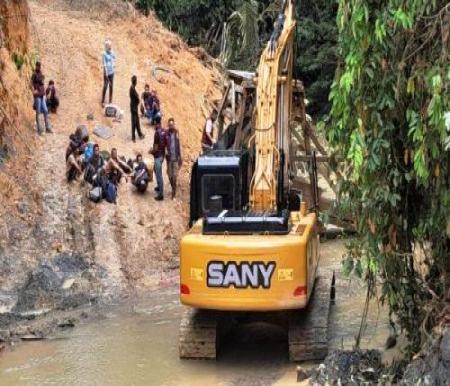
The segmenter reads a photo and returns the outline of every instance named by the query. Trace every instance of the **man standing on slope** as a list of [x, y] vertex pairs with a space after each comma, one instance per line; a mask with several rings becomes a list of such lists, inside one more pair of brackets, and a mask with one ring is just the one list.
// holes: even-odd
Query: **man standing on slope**
[[132, 134], [132, 141], [136, 143], [136, 130], [141, 140], [145, 138], [141, 131], [140, 125], [139, 112], [138, 114], [140, 100], [139, 95], [136, 89], [137, 82], [137, 78], [134, 74], [131, 79], [131, 85], [129, 93], [130, 99], [131, 122]]
[[167, 170], [168, 177], [171, 185], [172, 191], [172, 199], [174, 199], [176, 195], [177, 185], [177, 179], [180, 167], [182, 166], [181, 150], [178, 130], [176, 128], [174, 119], [170, 118], [168, 122], [168, 130], [166, 136], [166, 148]]
[[102, 56], [102, 63], [104, 74], [104, 82], [102, 96], [102, 102], [103, 108], [105, 105], [105, 100], [106, 92], [109, 86], [109, 103], [112, 104], [113, 92], [114, 75], [115, 69], [115, 64], [116, 58], [115, 54], [112, 50], [112, 45], [110, 40], [105, 40], [105, 50]]
[[45, 78], [41, 70], [41, 63], [38, 61], [35, 66], [35, 70], [32, 76], [32, 84], [34, 100], [34, 108], [36, 112], [36, 127], [39, 135], [43, 135], [39, 121], [39, 115], [42, 113], [44, 117], [46, 132], [50, 133], [52, 132], [49, 124], [48, 117], [48, 109], [46, 104], [45, 93], [45, 86], [44, 82]]
[[155, 123], [156, 124], [155, 131], [153, 148], [149, 151], [154, 157], [154, 169], [156, 177], [157, 186], [155, 189], [158, 195], [154, 198], [158, 201], [162, 201], [164, 198], [164, 185], [162, 169], [165, 154], [166, 142], [166, 134], [165, 130], [161, 126], [161, 120], [158, 116]]

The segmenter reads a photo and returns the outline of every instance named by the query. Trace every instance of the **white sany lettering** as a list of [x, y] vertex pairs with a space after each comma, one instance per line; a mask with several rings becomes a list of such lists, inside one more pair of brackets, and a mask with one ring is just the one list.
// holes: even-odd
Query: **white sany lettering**
[[224, 280], [223, 273], [224, 264], [222, 263], [210, 263], [208, 267], [208, 286], [213, 287], [218, 287], [222, 286], [223, 280]]
[[242, 273], [242, 287], [248, 287], [249, 285], [254, 288], [258, 288], [258, 265], [249, 265], [248, 263], [244, 263], [241, 267]]
[[251, 262], [253, 263], [244, 262], [240, 263], [232, 262], [225, 263], [220, 261], [212, 261], [208, 264], [207, 271], [207, 285], [210, 287], [221, 287], [226, 288], [233, 287], [238, 289], [251, 287], [256, 289], [261, 287], [267, 289], [271, 287], [271, 279], [276, 267], [275, 261], [268, 262], [266, 265], [264, 262]]
[[234, 264], [228, 264], [227, 269], [223, 283], [224, 286], [227, 287], [231, 285], [233, 285], [236, 287], [241, 287], [241, 280], [238, 271], [237, 266]]
[[275, 268], [275, 263], [270, 263], [266, 265], [268, 266], [264, 266], [262, 263], [259, 267], [261, 273], [263, 277], [263, 287], [265, 288], [269, 288], [270, 286], [270, 280]]

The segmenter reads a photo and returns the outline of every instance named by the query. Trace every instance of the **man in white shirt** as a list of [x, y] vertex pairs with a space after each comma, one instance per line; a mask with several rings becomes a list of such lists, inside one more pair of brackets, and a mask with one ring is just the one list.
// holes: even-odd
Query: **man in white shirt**
[[214, 126], [214, 124], [217, 119], [217, 115], [218, 115], [216, 110], [214, 110], [211, 114], [209, 118], [207, 120], [205, 126], [203, 130], [202, 141], [202, 149], [204, 152], [213, 149], [213, 147], [215, 143], [213, 132]]

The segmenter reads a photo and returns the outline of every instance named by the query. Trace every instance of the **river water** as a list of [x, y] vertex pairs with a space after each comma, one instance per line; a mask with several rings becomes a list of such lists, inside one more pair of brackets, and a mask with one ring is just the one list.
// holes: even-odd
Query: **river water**
[[[56, 339], [17, 344], [0, 355], [0, 385], [66, 385], [107, 386], [138, 385], [274, 385], [294, 384], [296, 379], [295, 365], [288, 362], [286, 337], [283, 332], [272, 326], [252, 325], [238, 328], [228, 337], [217, 361], [183, 361], [178, 359], [178, 328], [182, 310], [178, 300], [178, 288], [170, 287], [155, 291], [145, 299], [134, 300], [101, 311], [100, 316], [84, 321], [74, 329], [59, 334]], [[365, 287], [360, 281], [342, 278], [338, 273], [336, 302], [332, 307], [330, 318], [330, 349], [352, 348], [358, 330], [365, 297]], [[370, 310], [367, 326], [362, 344], [363, 348], [382, 348], [388, 335], [386, 311], [373, 304]], [[325, 266], [338, 269], [343, 250], [343, 243], [339, 241], [329, 241], [321, 245], [321, 260]]]

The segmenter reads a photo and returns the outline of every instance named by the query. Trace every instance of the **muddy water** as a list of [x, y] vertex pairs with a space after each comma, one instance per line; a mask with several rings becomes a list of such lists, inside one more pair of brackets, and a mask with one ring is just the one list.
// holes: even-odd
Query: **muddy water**
[[[74, 329], [58, 335], [57, 339], [17, 345], [0, 356], [0, 385], [189, 385], [257, 385], [290, 384], [295, 382], [295, 366], [288, 362], [286, 338], [283, 332], [273, 327], [257, 325], [242, 327], [232, 332], [220, 353], [220, 358], [217, 362], [199, 361], [179, 361], [177, 352], [178, 326], [182, 308], [178, 303], [178, 289], [172, 287], [155, 291], [148, 299], [120, 305], [102, 312], [100, 317], [83, 323]], [[332, 307], [330, 326], [330, 348], [351, 348], [358, 330], [360, 317], [365, 298], [365, 287], [357, 281], [344, 279], [337, 275], [337, 302]], [[382, 348], [388, 333], [385, 312], [374, 305], [369, 315], [363, 346]], [[338, 268], [343, 249], [341, 241], [331, 241], [322, 245], [322, 263], [329, 269]]]

